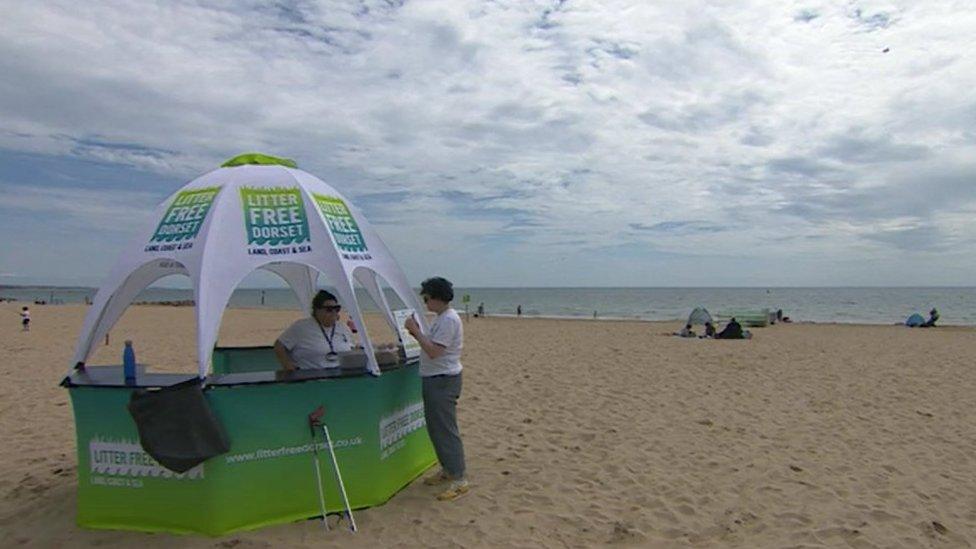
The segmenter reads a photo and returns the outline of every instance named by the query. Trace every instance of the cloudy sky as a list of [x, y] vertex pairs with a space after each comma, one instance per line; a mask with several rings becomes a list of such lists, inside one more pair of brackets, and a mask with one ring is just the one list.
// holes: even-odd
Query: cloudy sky
[[971, 1], [726, 1], [704, 2], [473, 1], [247, 2], [236, 0], [146, 2], [69, 0], [6, 3], [0, 39], [0, 283], [98, 284], [141, 218], [175, 189], [237, 153], [254, 150], [294, 158], [299, 166], [336, 186], [363, 209], [415, 283], [432, 273], [447, 276], [463, 286], [681, 286], [972, 285], [976, 279], [976, 9]]

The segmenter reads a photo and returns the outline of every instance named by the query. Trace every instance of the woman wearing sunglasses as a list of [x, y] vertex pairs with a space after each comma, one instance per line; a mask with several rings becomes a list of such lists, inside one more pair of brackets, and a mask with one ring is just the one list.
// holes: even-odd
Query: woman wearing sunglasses
[[442, 468], [440, 472], [423, 480], [426, 485], [448, 484], [447, 488], [437, 495], [437, 499], [444, 501], [455, 500], [470, 491], [465, 474], [465, 461], [463, 443], [458, 429], [456, 408], [462, 387], [462, 366], [460, 359], [463, 347], [463, 327], [460, 317], [450, 304], [454, 296], [453, 285], [445, 278], [435, 277], [422, 281], [421, 294], [428, 310], [437, 314], [427, 334], [422, 332], [417, 321], [411, 317], [406, 320], [405, 327], [418, 342], [422, 349], [419, 372], [422, 378], [422, 392], [427, 430]]
[[297, 320], [278, 337], [273, 349], [284, 370], [334, 368], [339, 366], [338, 354], [352, 349], [354, 344], [352, 333], [346, 325], [339, 321], [341, 307], [333, 294], [322, 289], [313, 298], [311, 316]]

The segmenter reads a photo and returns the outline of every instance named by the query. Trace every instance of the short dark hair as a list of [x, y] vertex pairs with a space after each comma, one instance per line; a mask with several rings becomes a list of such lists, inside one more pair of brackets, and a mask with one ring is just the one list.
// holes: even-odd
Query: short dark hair
[[325, 290], [319, 290], [314, 297], [312, 301], [312, 312], [314, 315], [314, 311], [323, 307], [325, 302], [330, 300], [338, 302], [336, 296], [329, 292]]
[[434, 277], [424, 280], [421, 284], [421, 294], [425, 295], [431, 298], [446, 302], [452, 301], [454, 297], [453, 286], [451, 282], [444, 278], [440, 277]]

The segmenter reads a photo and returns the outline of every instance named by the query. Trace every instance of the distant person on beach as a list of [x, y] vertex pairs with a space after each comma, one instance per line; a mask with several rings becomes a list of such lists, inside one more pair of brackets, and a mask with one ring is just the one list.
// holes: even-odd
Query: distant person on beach
[[936, 308], [932, 308], [929, 314], [929, 319], [924, 322], [920, 327], [935, 327], [937, 322], [940, 317], [939, 313]]
[[686, 324], [682, 330], [676, 334], [680, 337], [689, 338], [696, 337], [696, 333], [692, 330], [692, 324]]
[[436, 496], [438, 500], [447, 501], [458, 499], [470, 490], [465, 476], [466, 470], [463, 443], [458, 429], [456, 405], [462, 390], [462, 365], [460, 361], [463, 345], [463, 327], [461, 319], [451, 305], [454, 296], [453, 285], [445, 278], [435, 277], [422, 281], [421, 294], [428, 310], [436, 314], [428, 333], [423, 333], [417, 320], [412, 316], [405, 321], [405, 328], [419, 343], [422, 349], [419, 370], [422, 380], [422, 393], [427, 431], [441, 466], [441, 471], [423, 480], [426, 485], [450, 484]]
[[518, 317], [520, 317], [522, 314], [522, 306], [519, 304], [516, 311]]
[[705, 332], [703, 337], [708, 338], [716, 338], [716, 330], [714, 324], [709, 321], [705, 323]]
[[480, 302], [477, 308], [477, 315], [480, 317], [484, 317], [485, 313], [484, 304], [484, 302]]
[[22, 326], [22, 331], [30, 331], [30, 327], [31, 317], [29, 309], [27, 306], [23, 306], [20, 314]]
[[346, 325], [338, 321], [341, 308], [335, 296], [327, 291], [321, 289], [313, 298], [311, 316], [297, 320], [279, 336], [274, 345], [275, 355], [284, 370], [300, 370], [334, 368], [339, 366], [338, 353], [350, 351], [353, 347], [354, 341], [352, 333]]
[[722, 331], [715, 335], [715, 339], [744, 339], [743, 331], [741, 326], [734, 317], [733, 317]]

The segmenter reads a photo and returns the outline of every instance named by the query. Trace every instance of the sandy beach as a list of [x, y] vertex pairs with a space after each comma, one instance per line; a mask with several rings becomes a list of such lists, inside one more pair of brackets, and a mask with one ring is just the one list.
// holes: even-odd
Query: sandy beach
[[[0, 398], [0, 546], [219, 547], [536, 547], [592, 546], [695, 547], [968, 547], [976, 542], [976, 378], [973, 374], [976, 329], [959, 327], [913, 330], [901, 327], [791, 324], [755, 329], [752, 341], [687, 340], [663, 335], [680, 327], [679, 323], [485, 318], [467, 321], [460, 423], [466, 446], [472, 493], [454, 503], [435, 502], [433, 489], [414, 482], [385, 505], [358, 512], [359, 534], [337, 529], [327, 534], [312, 520], [218, 538], [81, 529], [75, 525], [76, 460], [73, 419], [67, 391], [57, 385], [65, 374], [85, 310], [84, 306], [32, 306], [33, 329], [22, 334], [16, 304], [0, 304], [0, 361], [5, 377]], [[139, 306], [131, 308], [112, 332], [110, 346], [100, 346], [90, 364], [118, 363], [123, 339], [134, 339], [139, 359], [162, 371], [194, 371], [193, 311], [185, 307]], [[228, 310], [219, 339], [222, 345], [268, 345], [299, 313], [295, 311]]]

